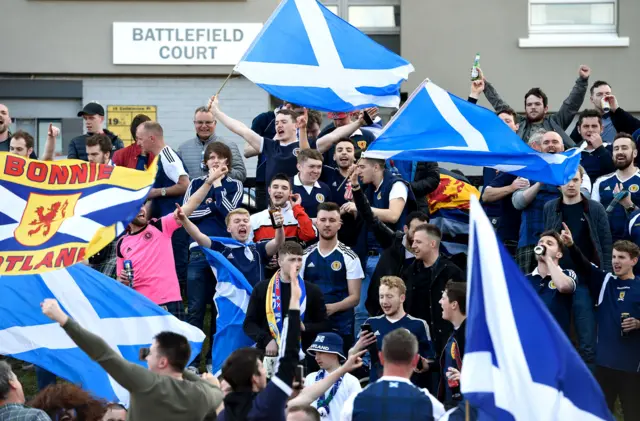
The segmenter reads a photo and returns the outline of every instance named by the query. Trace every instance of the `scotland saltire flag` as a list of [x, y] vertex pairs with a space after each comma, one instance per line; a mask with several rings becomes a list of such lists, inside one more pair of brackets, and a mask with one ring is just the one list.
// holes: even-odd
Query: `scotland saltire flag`
[[472, 405], [490, 414], [492, 419], [525, 421], [578, 420], [582, 421], [613, 420], [600, 388], [568, 339], [507, 252], [498, 242], [492, 227], [478, 200], [472, 197], [469, 248], [466, 346], [461, 377], [461, 391]]
[[[242, 273], [229, 262], [227, 258], [218, 252], [207, 248], [202, 248], [217, 280], [216, 291], [214, 297], [214, 303], [217, 309], [216, 332], [213, 340], [212, 359], [212, 373], [219, 373], [224, 362], [229, 355], [237, 349], [254, 345], [254, 342], [243, 332], [243, 325], [249, 300], [253, 289]], [[245, 247], [245, 245], [231, 238], [211, 237], [211, 241], [217, 241], [228, 247]]]
[[450, 94], [427, 79], [415, 91], [374, 142], [372, 142], [363, 156], [372, 158], [402, 160], [449, 162], [468, 165], [490, 167], [532, 180], [554, 185], [564, 185], [576, 174], [580, 159], [580, 148], [563, 153], [551, 154], [539, 153], [532, 149], [491, 111]]
[[145, 171], [73, 160], [46, 162], [27, 159], [12, 154], [0, 153], [0, 247], [0, 275], [24, 275], [41, 273], [71, 266], [88, 258], [100, 251], [124, 231], [124, 227], [136, 216], [146, 199], [156, 174], [157, 160]]
[[200, 352], [205, 336], [199, 329], [179, 320], [134, 290], [82, 264], [38, 275], [0, 276], [0, 354], [9, 355], [17, 359], [30, 362], [76, 384], [109, 401], [119, 401], [128, 406], [129, 393], [83, 352], [75, 344], [61, 327], [42, 314], [40, 303], [47, 298], [56, 298], [64, 311], [86, 329], [102, 337], [112, 349], [116, 350], [126, 359], [146, 367], [146, 363], [138, 361], [140, 348], [149, 347], [154, 336], [163, 331], [172, 331], [186, 336], [192, 348], [192, 358]]
[[234, 69], [274, 96], [310, 108], [323, 111], [349, 111], [373, 106], [398, 107], [400, 102], [399, 91], [400, 85], [414, 69], [410, 63], [377, 43], [354, 27], [337, 16], [316, 0], [283, 0]]

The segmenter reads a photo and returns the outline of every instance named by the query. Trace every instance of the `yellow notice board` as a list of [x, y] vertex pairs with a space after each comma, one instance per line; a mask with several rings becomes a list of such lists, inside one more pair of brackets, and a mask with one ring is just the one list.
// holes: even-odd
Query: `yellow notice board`
[[119, 138], [123, 140], [125, 146], [130, 145], [134, 140], [131, 135], [130, 128], [131, 123], [134, 117], [139, 114], [147, 115], [152, 121], [157, 121], [157, 107], [149, 105], [107, 105], [107, 129], [112, 132], [118, 135]]

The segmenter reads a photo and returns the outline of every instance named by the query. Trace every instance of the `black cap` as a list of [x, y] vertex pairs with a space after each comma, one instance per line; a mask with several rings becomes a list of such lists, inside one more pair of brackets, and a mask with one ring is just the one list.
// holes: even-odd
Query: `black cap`
[[78, 112], [78, 117], [82, 117], [84, 115], [96, 115], [104, 116], [104, 108], [99, 104], [95, 102], [92, 102], [85, 105], [82, 111]]

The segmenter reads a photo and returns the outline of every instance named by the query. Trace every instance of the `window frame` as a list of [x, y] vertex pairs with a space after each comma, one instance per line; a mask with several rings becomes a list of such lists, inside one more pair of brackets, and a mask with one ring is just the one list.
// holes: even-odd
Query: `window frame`
[[[620, 0], [527, 0], [527, 8], [528, 38], [519, 38], [519, 48], [569, 47], [629, 47], [629, 38], [618, 36], [619, 10]], [[532, 25], [533, 16], [532, 9], [536, 5], [571, 4], [604, 4], [613, 4], [613, 24], [598, 24], [576, 25], [569, 24], [545, 25]]]
[[[401, 7], [401, 0], [320, 0], [323, 5], [328, 6], [338, 6], [338, 16], [349, 23], [348, 15], [349, 11], [349, 6], [397, 6]], [[368, 35], [400, 35], [401, 29], [399, 25], [394, 27], [358, 27], [359, 30]]]

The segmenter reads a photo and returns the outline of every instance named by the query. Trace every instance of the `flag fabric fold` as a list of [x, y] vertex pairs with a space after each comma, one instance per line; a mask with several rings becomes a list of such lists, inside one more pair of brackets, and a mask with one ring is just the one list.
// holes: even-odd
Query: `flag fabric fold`
[[150, 346], [154, 336], [163, 331], [172, 331], [186, 336], [192, 348], [192, 358], [199, 353], [205, 336], [199, 329], [179, 320], [134, 290], [82, 264], [77, 264], [72, 267], [35, 275], [0, 276], [0, 315], [0, 354], [7, 355], [32, 363], [82, 387], [99, 397], [128, 405], [129, 393], [83, 352], [75, 344], [61, 327], [42, 314], [39, 304], [46, 298], [56, 298], [64, 311], [84, 328], [103, 338], [110, 347], [129, 361], [146, 367], [146, 363], [138, 360], [140, 348]]
[[[214, 303], [217, 309], [216, 332], [213, 339], [212, 360], [212, 372], [218, 375], [226, 358], [236, 349], [253, 346], [254, 342], [243, 332], [243, 325], [247, 308], [253, 288], [240, 271], [230, 263], [226, 257], [216, 251], [202, 247], [208, 262], [217, 280]], [[230, 238], [216, 237], [210, 237], [211, 241], [217, 241], [228, 247], [246, 247], [246, 245]]]
[[140, 210], [155, 179], [157, 165], [155, 161], [147, 171], [143, 171], [73, 160], [46, 162], [27, 159], [9, 153], [0, 153], [0, 266], [0, 275], [19, 275], [36, 274], [71, 266], [90, 257], [101, 250], [119, 235]]
[[472, 198], [471, 209], [468, 272], [467, 324], [466, 343], [461, 380], [461, 391], [472, 405], [488, 413], [496, 420], [540, 421], [563, 420], [613, 420], [600, 388], [574, 348], [510, 256], [498, 241], [489, 221], [477, 199]]
[[531, 180], [553, 185], [562, 185], [567, 183], [576, 173], [580, 160], [580, 149], [573, 149], [563, 153], [551, 154], [541, 153], [532, 149], [491, 111], [450, 94], [427, 79], [415, 91], [374, 142], [370, 144], [363, 156], [372, 158], [383, 159], [448, 162], [466, 165], [491, 167], [503, 172], [511, 173]]
[[357, 29], [337, 16], [317, 0], [282, 0], [261, 31], [234, 69], [276, 97], [303, 106], [322, 111], [349, 111], [373, 106], [398, 107], [400, 100], [400, 85], [414, 69], [410, 63], [377, 43]]

